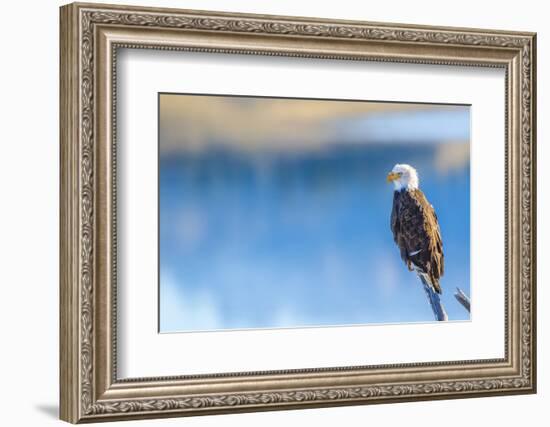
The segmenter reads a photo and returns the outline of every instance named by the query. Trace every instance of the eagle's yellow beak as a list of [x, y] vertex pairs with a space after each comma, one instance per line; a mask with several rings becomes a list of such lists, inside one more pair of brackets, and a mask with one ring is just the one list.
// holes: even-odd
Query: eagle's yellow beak
[[390, 172], [387, 176], [387, 182], [392, 182], [400, 178], [400, 176], [399, 174], [394, 172]]

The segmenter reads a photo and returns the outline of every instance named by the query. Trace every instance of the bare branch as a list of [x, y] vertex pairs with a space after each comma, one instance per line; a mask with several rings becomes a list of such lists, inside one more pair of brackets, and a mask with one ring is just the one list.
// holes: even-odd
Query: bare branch
[[457, 287], [457, 290], [454, 295], [458, 302], [470, 313], [470, 299], [461, 289]]
[[427, 296], [435, 318], [438, 321], [448, 321], [448, 316], [438, 294], [428, 282], [424, 279], [423, 275], [419, 274], [419, 278], [420, 278]]

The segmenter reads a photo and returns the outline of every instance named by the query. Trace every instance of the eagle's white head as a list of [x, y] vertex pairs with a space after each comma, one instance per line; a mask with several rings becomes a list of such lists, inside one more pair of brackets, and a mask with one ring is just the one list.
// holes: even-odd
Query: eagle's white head
[[417, 171], [409, 165], [405, 164], [396, 164], [393, 168], [391, 172], [387, 176], [387, 182], [393, 182], [396, 191], [404, 189], [414, 189], [418, 188], [419, 182]]

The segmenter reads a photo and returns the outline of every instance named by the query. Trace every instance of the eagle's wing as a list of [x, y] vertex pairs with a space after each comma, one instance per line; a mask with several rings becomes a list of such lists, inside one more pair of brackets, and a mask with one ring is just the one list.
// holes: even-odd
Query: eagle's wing
[[399, 221], [399, 204], [400, 192], [394, 192], [393, 206], [392, 208], [390, 224], [394, 239], [395, 243], [398, 243], [398, 238], [400, 230]]
[[411, 262], [419, 272], [426, 274], [437, 292], [441, 293], [439, 281], [444, 272], [444, 260], [442, 240], [438, 222], [434, 209], [420, 190], [416, 189], [402, 192], [397, 205], [397, 217], [398, 229], [394, 236], [403, 256], [405, 251], [405, 260], [409, 266]]
[[400, 254], [402, 259], [407, 265], [410, 269], [410, 263], [407, 259], [407, 255], [406, 244], [402, 237], [400, 221], [400, 206], [401, 192], [396, 191], [394, 194], [393, 204], [390, 224], [394, 239], [395, 243], [397, 244], [400, 249]]

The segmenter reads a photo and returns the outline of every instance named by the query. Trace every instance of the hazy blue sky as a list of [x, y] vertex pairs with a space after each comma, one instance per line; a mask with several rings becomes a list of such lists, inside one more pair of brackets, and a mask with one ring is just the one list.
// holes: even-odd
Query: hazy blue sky
[[469, 107], [174, 95], [160, 95], [160, 326], [162, 332], [235, 328], [289, 327], [400, 322], [433, 321], [433, 315], [418, 278], [403, 265], [389, 227], [393, 188], [384, 179], [395, 163], [409, 163], [418, 169], [421, 187], [437, 211], [443, 236], [446, 272], [442, 280], [443, 300], [451, 320], [466, 320], [470, 316], [452, 297], [456, 285], [470, 294], [469, 269], [470, 224]]

